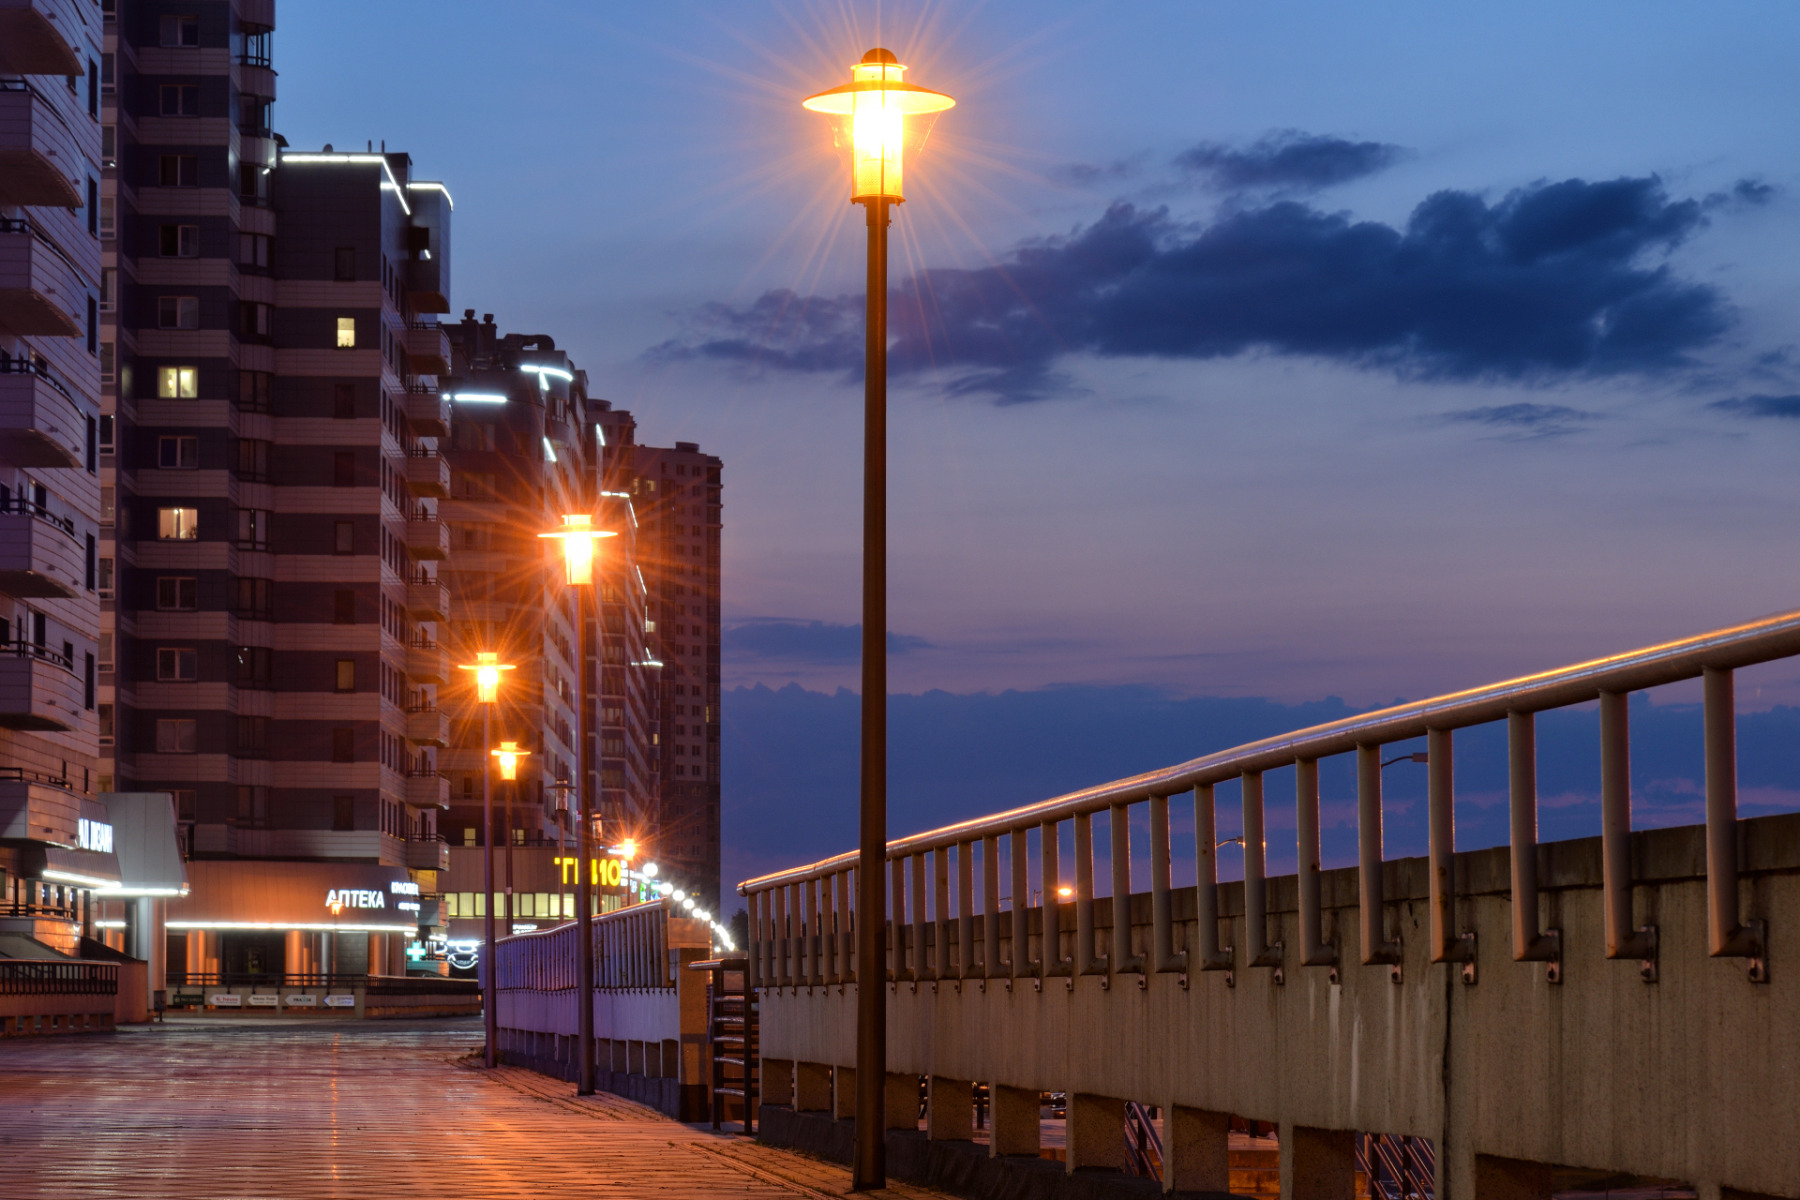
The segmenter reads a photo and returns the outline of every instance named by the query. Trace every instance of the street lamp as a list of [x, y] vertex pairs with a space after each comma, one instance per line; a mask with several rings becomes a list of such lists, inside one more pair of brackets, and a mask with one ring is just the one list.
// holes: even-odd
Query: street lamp
[[884, 1103], [886, 1070], [884, 928], [873, 916], [885, 910], [886, 775], [886, 389], [888, 234], [892, 206], [904, 202], [902, 169], [905, 149], [919, 147], [937, 113], [955, 104], [949, 96], [902, 81], [906, 69], [887, 49], [875, 48], [852, 67], [852, 82], [804, 99], [806, 109], [837, 117], [837, 143], [851, 152], [852, 202], [866, 206], [867, 240], [861, 734], [857, 948], [856, 1140], [853, 1161], [853, 1190], [885, 1188]]
[[[483, 971], [485, 978], [483, 1002], [485, 1043], [484, 1062], [489, 1069], [496, 1065], [497, 1018], [494, 972], [493, 818], [491, 796], [491, 773], [485, 760], [483, 766], [483, 812], [484, 882], [485, 898], [483, 903], [484, 925]], [[500, 663], [497, 652], [479, 651], [474, 664], [460, 664], [458, 669], [472, 672], [476, 683], [477, 699], [483, 710], [483, 748], [491, 744], [492, 712], [498, 700], [498, 691], [503, 672], [513, 670], [513, 665]]]
[[529, 750], [521, 750], [515, 741], [503, 741], [500, 748], [490, 752], [498, 760], [501, 770], [501, 779], [514, 785], [508, 789], [503, 817], [506, 834], [506, 845], [504, 865], [506, 905], [506, 928], [509, 936], [513, 933], [516, 916], [513, 870], [513, 811], [517, 796], [517, 770], [519, 758], [529, 755]]
[[537, 536], [557, 542], [561, 548], [567, 585], [577, 589], [576, 653], [580, 775], [576, 790], [578, 832], [576, 893], [578, 932], [578, 1095], [592, 1095], [595, 1091], [595, 1042], [593, 1024], [594, 967], [592, 938], [591, 861], [590, 793], [593, 771], [591, 733], [587, 726], [588, 671], [583, 642], [588, 619], [586, 602], [592, 589], [596, 540], [614, 535], [613, 531], [594, 529], [591, 514], [564, 514], [562, 527]]

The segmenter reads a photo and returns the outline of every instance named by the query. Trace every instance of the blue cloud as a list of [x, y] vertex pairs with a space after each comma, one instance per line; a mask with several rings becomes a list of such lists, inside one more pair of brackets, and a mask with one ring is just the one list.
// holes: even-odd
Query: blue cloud
[[[733, 657], [810, 662], [854, 661], [861, 655], [861, 624], [836, 624], [819, 621], [771, 618], [760, 618], [735, 622], [724, 630], [723, 643], [726, 654]], [[890, 632], [887, 637], [888, 653], [899, 655], [931, 647], [931, 643], [920, 637]]]
[[1714, 401], [1708, 406], [1712, 409], [1743, 417], [1755, 418], [1800, 419], [1800, 394], [1783, 395], [1755, 395]]
[[1205, 177], [1215, 188], [1230, 191], [1261, 189], [1296, 192], [1312, 191], [1377, 173], [1400, 159], [1406, 152], [1399, 146], [1371, 141], [1354, 142], [1336, 136], [1308, 134], [1292, 129], [1269, 134], [1248, 146], [1236, 147], [1214, 142], [1201, 143], [1176, 156], [1176, 166]]
[[1444, 413], [1443, 419], [1450, 422], [1485, 425], [1511, 436], [1536, 438], [1567, 435], [1599, 418], [1596, 414], [1561, 405], [1519, 402], [1504, 405], [1476, 407]]

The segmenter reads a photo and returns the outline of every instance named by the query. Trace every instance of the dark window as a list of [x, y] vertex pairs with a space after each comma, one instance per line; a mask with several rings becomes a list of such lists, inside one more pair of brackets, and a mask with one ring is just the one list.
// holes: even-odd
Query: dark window
[[199, 328], [199, 301], [197, 297], [181, 296], [160, 296], [158, 300], [158, 324], [161, 329], [195, 330]]
[[104, 414], [99, 417], [99, 443], [102, 453], [110, 454], [114, 452], [115, 442], [114, 438], [115, 422], [114, 415]]
[[[355, 809], [354, 796], [346, 795], [335, 795], [333, 799], [333, 831], [355, 831]], [[337, 731], [346, 733], [350, 731]]]
[[90, 116], [98, 121], [100, 114], [100, 91], [99, 64], [90, 58], [88, 65], [87, 79], [88, 85], [88, 104]]
[[160, 115], [166, 117], [199, 116], [198, 85], [161, 85], [159, 89]]
[[334, 523], [334, 554], [346, 555], [354, 553], [354, 523], [349, 521], [339, 521]]
[[94, 710], [96, 706], [96, 661], [94, 653], [88, 651], [85, 655], [84, 684], [84, 702], [86, 710]]
[[355, 730], [351, 727], [339, 727], [333, 729], [333, 763], [350, 763], [355, 761]]
[[350, 383], [338, 383], [333, 385], [333, 415], [335, 419], [354, 419], [356, 415], [356, 392], [355, 385]]
[[198, 187], [197, 155], [161, 155], [159, 163], [160, 168], [159, 181], [162, 186]]
[[95, 416], [87, 416], [86, 421], [86, 468], [89, 474], [97, 474], [99, 450], [99, 438], [98, 421]]
[[338, 282], [354, 282], [356, 278], [356, 253], [354, 247], [336, 247], [334, 258], [334, 279]]
[[193, 577], [164, 577], [157, 578], [157, 608], [166, 611], [191, 611], [197, 609], [197, 579]]
[[267, 340], [271, 333], [271, 306], [263, 302], [245, 301], [240, 303], [240, 335], [248, 339]]
[[87, 181], [87, 201], [86, 206], [88, 230], [89, 234], [97, 237], [99, 233], [99, 205], [98, 182], [90, 177]]
[[156, 653], [157, 672], [156, 676], [159, 681], [193, 681], [197, 679], [197, 651], [192, 648], [159, 648]]
[[159, 240], [160, 254], [165, 257], [196, 257], [200, 254], [199, 239], [199, 229], [198, 225], [180, 224], [164, 224], [159, 227]]
[[356, 483], [356, 460], [354, 451], [334, 452], [334, 470], [333, 481], [335, 487], [353, 487]]
[[272, 373], [246, 370], [239, 373], [239, 405], [243, 410], [256, 412], [269, 412], [271, 403]]
[[261, 755], [266, 753], [268, 746], [269, 717], [264, 716], [239, 716], [237, 720], [238, 730], [238, 749], [240, 753], [252, 755]]
[[334, 624], [355, 624], [355, 590], [342, 589], [334, 591]]
[[99, 314], [97, 297], [89, 295], [86, 302], [86, 347], [91, 356], [98, 353]]
[[200, 46], [199, 33], [199, 17], [191, 15], [165, 15], [160, 18], [160, 45], [164, 47], [196, 47]]
[[238, 473], [241, 478], [250, 481], [266, 482], [269, 477], [269, 458], [270, 442], [256, 439], [240, 439], [238, 443]]
[[272, 670], [273, 650], [267, 647], [238, 647], [235, 652], [236, 677], [235, 682], [237, 686], [251, 688], [267, 688], [272, 686]]
[[240, 577], [235, 580], [236, 598], [236, 610], [239, 616], [254, 619], [269, 619], [272, 615], [273, 580], [264, 578]]
[[334, 689], [339, 692], [354, 692], [356, 688], [355, 659], [338, 659], [335, 664], [335, 676]]
[[165, 469], [178, 469], [189, 470], [198, 468], [198, 438], [194, 436], [161, 436], [158, 440], [158, 467]]

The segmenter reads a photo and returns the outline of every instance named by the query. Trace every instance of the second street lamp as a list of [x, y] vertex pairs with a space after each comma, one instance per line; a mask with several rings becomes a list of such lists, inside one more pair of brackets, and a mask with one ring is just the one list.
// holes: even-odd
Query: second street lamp
[[[484, 1065], [490, 1069], [496, 1065], [497, 1014], [493, 959], [494, 955], [493, 822], [491, 791], [491, 772], [484, 757], [482, 767], [484, 878], [484, 941], [482, 953], [484, 1036]], [[513, 665], [500, 663], [497, 652], [479, 651], [474, 664], [460, 664], [459, 669], [472, 672], [476, 686], [476, 699], [483, 712], [483, 749], [491, 744], [492, 713], [497, 701], [502, 672], [514, 670]]]
[[[578, 1095], [592, 1095], [596, 1089], [595, 1041], [593, 1023], [593, 992], [594, 976], [591, 875], [593, 871], [590, 790], [594, 767], [591, 729], [588, 724], [588, 671], [583, 642], [588, 620], [587, 603], [592, 587], [596, 540], [614, 535], [612, 531], [595, 529], [589, 514], [567, 514], [560, 528], [538, 535], [560, 543], [565, 570], [565, 583], [577, 590], [576, 656], [578, 680], [579, 774], [576, 791], [578, 831], [577, 843], [578, 977]], [[596, 653], [596, 668], [605, 655]]]
[[868, 232], [866, 321], [861, 740], [856, 972], [857, 976], [856, 1124], [852, 1187], [860, 1191], [885, 1187], [884, 1102], [886, 1072], [884, 931], [885, 885], [887, 740], [886, 717], [886, 415], [888, 235], [892, 206], [903, 203], [902, 172], [905, 149], [920, 147], [937, 113], [954, 106], [951, 97], [902, 81], [906, 69], [888, 49], [870, 49], [852, 69], [852, 82], [806, 98], [805, 108], [838, 118], [837, 143], [851, 152], [852, 201], [866, 206]]

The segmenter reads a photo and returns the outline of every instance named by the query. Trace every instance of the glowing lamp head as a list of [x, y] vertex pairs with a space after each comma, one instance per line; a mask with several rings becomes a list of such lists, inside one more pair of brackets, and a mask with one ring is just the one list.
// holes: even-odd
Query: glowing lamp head
[[592, 571], [595, 552], [594, 542], [599, 538], [615, 536], [613, 531], [595, 529], [592, 524], [592, 516], [587, 514], [570, 514], [563, 517], [563, 526], [557, 530], [539, 534], [540, 538], [559, 540], [562, 547], [567, 583], [573, 586], [591, 585], [593, 581]]
[[625, 860], [630, 861], [636, 857], [637, 849], [637, 845], [634, 838], [625, 838], [621, 844], [621, 848], [622, 854]]
[[484, 704], [497, 703], [497, 695], [502, 672], [514, 669], [513, 665], [500, 663], [496, 652], [477, 652], [475, 664], [459, 664], [459, 669], [474, 672], [478, 702]]
[[531, 751], [521, 748], [517, 742], [508, 740], [501, 743], [500, 747], [490, 752], [498, 761], [502, 779], [506, 781], [517, 781], [519, 759], [529, 755]]
[[903, 202], [903, 164], [906, 151], [921, 149], [938, 113], [955, 105], [952, 97], [903, 81], [906, 69], [889, 50], [878, 48], [868, 51], [852, 69], [852, 82], [806, 98], [803, 107], [837, 118], [837, 144], [850, 152], [852, 166], [853, 204], [878, 200]]
[[1062, 899], [1067, 899], [1073, 895], [1073, 889], [1065, 884], [1056, 889], [1057, 896]]

